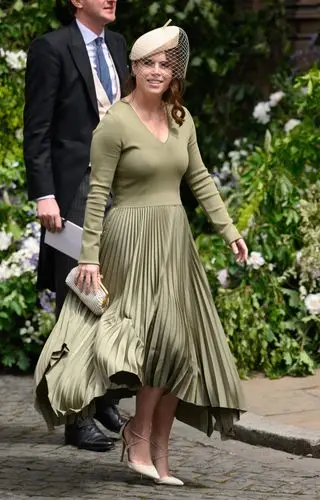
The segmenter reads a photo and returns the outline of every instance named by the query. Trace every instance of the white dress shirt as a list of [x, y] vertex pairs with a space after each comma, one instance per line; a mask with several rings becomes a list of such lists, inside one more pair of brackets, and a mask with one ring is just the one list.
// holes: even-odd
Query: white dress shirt
[[[104, 40], [104, 31], [99, 35], [98, 35], [82, 24], [80, 21], [76, 20], [79, 29], [84, 40], [91, 66], [93, 72], [97, 72], [96, 53], [96, 47], [95, 40], [98, 36], [103, 38], [103, 41], [101, 45], [103, 49], [103, 53], [105, 57], [109, 70], [112, 86], [113, 98], [115, 99], [118, 93], [120, 86], [119, 78], [112, 58], [107, 46]], [[37, 198], [36, 202], [45, 199], [52, 199], [56, 197], [52, 194], [41, 197]]]
[[98, 36], [93, 32], [77, 20], [76, 19], [77, 24], [82, 35], [85, 43], [89, 58], [91, 66], [94, 71], [97, 71], [96, 54], [96, 48], [95, 39], [99, 37], [103, 37], [102, 47], [103, 51], [109, 70], [112, 85], [113, 97], [115, 100], [120, 84], [119, 79], [116, 71], [115, 66], [110, 53], [104, 40], [104, 31]]

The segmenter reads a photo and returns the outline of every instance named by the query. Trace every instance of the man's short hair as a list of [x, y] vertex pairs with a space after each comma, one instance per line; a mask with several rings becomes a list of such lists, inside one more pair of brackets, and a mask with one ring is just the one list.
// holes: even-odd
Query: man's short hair
[[71, 0], [56, 0], [55, 3], [55, 13], [56, 17], [61, 24], [64, 25], [70, 24], [74, 18], [77, 9], [74, 5]]
[[71, 0], [67, 0], [68, 7], [73, 14], [75, 14], [76, 10], [77, 10], [75, 6], [72, 2]]

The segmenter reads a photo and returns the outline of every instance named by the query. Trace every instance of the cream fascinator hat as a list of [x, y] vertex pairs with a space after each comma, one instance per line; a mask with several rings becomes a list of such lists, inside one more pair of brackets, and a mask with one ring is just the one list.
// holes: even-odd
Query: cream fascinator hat
[[165, 52], [172, 72], [172, 78], [185, 79], [189, 57], [189, 43], [188, 38], [184, 30], [176, 26], [169, 26], [170, 19], [164, 26], [153, 30], [146, 33], [137, 39], [133, 46], [129, 57], [131, 61], [139, 61], [144, 60], [158, 53]]

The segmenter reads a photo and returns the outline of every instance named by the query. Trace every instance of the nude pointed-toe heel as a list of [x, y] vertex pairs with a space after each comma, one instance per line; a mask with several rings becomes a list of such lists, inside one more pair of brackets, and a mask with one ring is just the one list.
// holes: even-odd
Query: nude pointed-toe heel
[[173, 476], [163, 476], [165, 477], [161, 477], [158, 479], [154, 479], [154, 481], [156, 484], [172, 486], [183, 486], [184, 484], [184, 482], [177, 478]]
[[120, 431], [120, 436], [122, 440], [122, 450], [121, 457], [120, 461], [123, 462], [125, 453], [127, 452], [127, 465], [129, 469], [141, 475], [155, 480], [160, 478], [160, 477], [154, 465], [137, 464], [129, 460], [129, 449], [133, 446], [138, 443], [138, 440], [144, 440], [150, 443], [149, 439], [134, 432], [134, 431], [130, 430], [131, 434], [137, 437], [139, 439], [131, 443], [127, 443], [124, 433], [125, 428], [129, 422], [129, 419], [122, 427]]
[[[156, 484], [172, 486], [183, 486], [184, 482], [177, 478], [173, 476], [165, 475], [167, 476], [159, 477], [159, 479], [153, 479]], [[167, 458], [169, 453], [165, 452], [158, 456], [153, 456], [152, 458], [153, 462], [155, 462], [163, 458]], [[155, 446], [155, 444], [151, 442], [152, 446], [156, 447]]]
[[142, 476], [143, 476], [156, 480], [160, 480], [159, 475], [155, 467], [151, 465], [136, 464], [132, 462], [128, 461], [127, 464], [129, 468], [130, 469], [135, 472], [136, 472]]

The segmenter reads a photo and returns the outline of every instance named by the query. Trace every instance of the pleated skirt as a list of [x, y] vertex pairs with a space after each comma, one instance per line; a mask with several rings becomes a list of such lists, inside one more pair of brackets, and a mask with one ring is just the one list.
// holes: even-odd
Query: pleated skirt
[[66, 299], [58, 321], [43, 348], [35, 371], [36, 407], [43, 415], [49, 428], [71, 421], [76, 414], [95, 414], [94, 398], [108, 394], [121, 398], [133, 395], [143, 386], [163, 387], [180, 399], [176, 415], [178, 419], [210, 435], [215, 428], [224, 437], [232, 436], [234, 423], [245, 408], [244, 398], [236, 367], [212, 298], [210, 288], [193, 239], [185, 212], [181, 206], [113, 207], [104, 223], [101, 241], [100, 263], [103, 282], [110, 294], [110, 304], [103, 316], [97, 317], [70, 291]]

